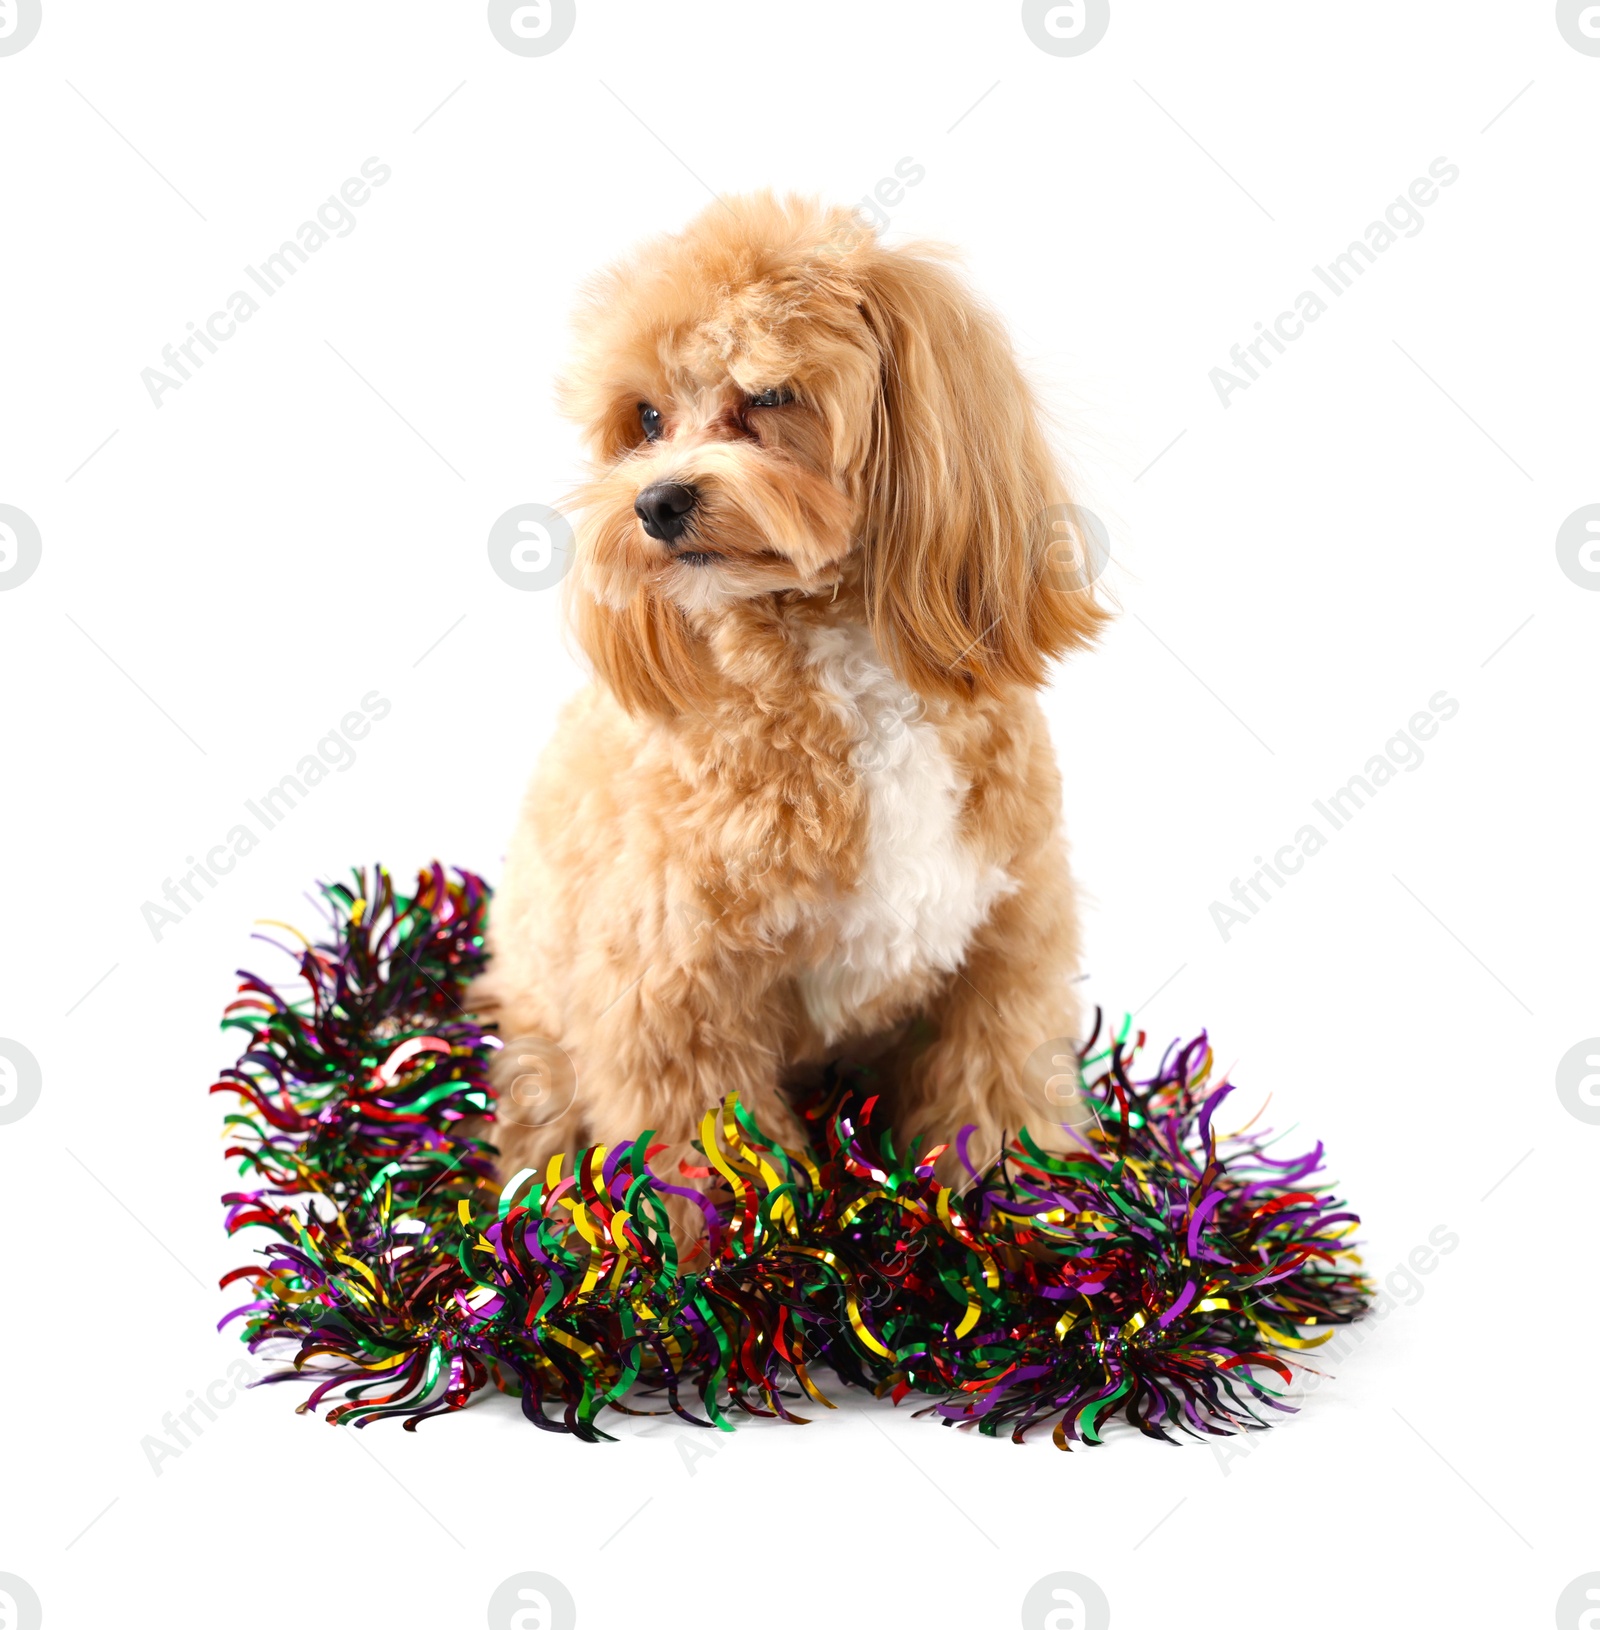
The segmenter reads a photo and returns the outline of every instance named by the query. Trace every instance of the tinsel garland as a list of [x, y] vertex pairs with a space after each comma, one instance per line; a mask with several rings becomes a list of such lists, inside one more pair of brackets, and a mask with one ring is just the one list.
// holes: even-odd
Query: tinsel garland
[[1206, 1038], [1170, 1048], [1152, 1074], [1139, 1075], [1128, 1025], [1084, 1050], [1086, 1097], [1096, 1116], [1083, 1153], [1062, 1158], [1023, 1138], [957, 1190], [935, 1178], [935, 1151], [899, 1150], [866, 1081], [841, 1077], [806, 1112], [812, 1146], [788, 1151], [769, 1141], [736, 1099], [707, 1115], [701, 1129], [707, 1237], [691, 1264], [679, 1260], [662, 1195], [701, 1193], [651, 1173], [652, 1133], [499, 1185], [489, 1134], [494, 1101], [486, 1067], [500, 1040], [461, 1007], [467, 982], [481, 966], [489, 889], [477, 876], [434, 865], [406, 898], [381, 867], [323, 890], [328, 928], [298, 951], [299, 987], [291, 994], [249, 974], [223, 1022], [246, 1036], [244, 1054], [212, 1089], [243, 1100], [227, 1121], [246, 1188], [225, 1195], [227, 1230], [266, 1229], [265, 1260], [222, 1279], [251, 1282], [253, 1299], [232, 1313], [252, 1350], [296, 1344], [292, 1367], [271, 1377], [314, 1382], [302, 1412], [342, 1394], [326, 1418], [360, 1424], [399, 1415], [406, 1426], [465, 1405], [489, 1382], [516, 1396], [533, 1425], [598, 1441], [602, 1412], [673, 1413], [696, 1425], [729, 1428], [738, 1414], [802, 1421], [807, 1402], [830, 1407], [819, 1374], [899, 1400], [916, 1391], [943, 1422], [1014, 1437], [1050, 1423], [1056, 1445], [1096, 1444], [1114, 1416], [1169, 1442], [1174, 1432], [1224, 1435], [1268, 1424], [1292, 1378], [1292, 1352], [1315, 1346], [1363, 1312], [1369, 1289], [1348, 1241], [1358, 1219], [1316, 1181], [1323, 1151], [1276, 1159], [1263, 1131], [1221, 1136], [1214, 1121], [1232, 1087], [1212, 1084]]

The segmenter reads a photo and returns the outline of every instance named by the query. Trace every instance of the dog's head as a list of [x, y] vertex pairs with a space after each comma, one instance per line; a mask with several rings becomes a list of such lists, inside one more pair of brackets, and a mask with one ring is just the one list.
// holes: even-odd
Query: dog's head
[[703, 690], [709, 632], [730, 607], [775, 594], [834, 594], [842, 580], [858, 585], [878, 646], [914, 691], [962, 696], [1042, 681], [1047, 660], [1093, 637], [1104, 616], [1083, 576], [1064, 568], [1051, 516], [1067, 499], [1034, 402], [1000, 325], [935, 253], [889, 249], [850, 211], [764, 194], [716, 201], [682, 234], [656, 241], [597, 280], [578, 318], [578, 354], [562, 391], [565, 406], [584, 428], [595, 468], [582, 490], [573, 609], [580, 641], [606, 681], [629, 708], [669, 711], [692, 706]]

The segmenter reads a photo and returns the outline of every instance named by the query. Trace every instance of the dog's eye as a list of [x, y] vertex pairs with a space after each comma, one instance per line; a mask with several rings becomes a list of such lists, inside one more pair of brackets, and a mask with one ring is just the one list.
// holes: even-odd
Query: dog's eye
[[658, 410], [648, 404], [641, 403], [638, 410], [641, 427], [647, 440], [653, 442], [660, 438], [662, 431], [662, 417]]
[[748, 398], [748, 406], [755, 408], [769, 408], [785, 406], [793, 401], [792, 393], [785, 388], [775, 387]]

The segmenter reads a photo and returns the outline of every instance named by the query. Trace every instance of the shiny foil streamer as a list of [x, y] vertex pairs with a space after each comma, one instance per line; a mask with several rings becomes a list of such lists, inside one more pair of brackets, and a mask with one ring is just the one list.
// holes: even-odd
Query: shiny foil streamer
[[[806, 1110], [810, 1147], [783, 1150], [731, 1099], [704, 1118], [698, 1187], [666, 1182], [648, 1168], [652, 1132], [500, 1186], [490, 1143], [494, 1098], [486, 1067], [499, 1040], [461, 1006], [467, 982], [481, 968], [489, 890], [479, 877], [433, 865], [406, 897], [381, 867], [324, 888], [325, 932], [292, 948], [300, 975], [283, 990], [248, 974], [223, 1021], [246, 1039], [241, 1058], [211, 1090], [239, 1100], [226, 1126], [245, 1186], [224, 1196], [227, 1230], [267, 1236], [258, 1261], [223, 1278], [250, 1284], [251, 1300], [229, 1315], [253, 1351], [285, 1355], [276, 1380], [311, 1384], [301, 1408], [360, 1425], [395, 1416], [407, 1426], [463, 1407], [490, 1384], [515, 1396], [534, 1426], [599, 1441], [607, 1414], [673, 1413], [698, 1426], [728, 1429], [743, 1414], [803, 1423], [836, 1381], [900, 1401], [913, 1392], [942, 1423], [1015, 1438], [1042, 1429], [1062, 1448], [1098, 1443], [1115, 1417], [1155, 1438], [1228, 1434], [1270, 1424], [1305, 1354], [1364, 1311], [1370, 1291], [1350, 1242], [1358, 1220], [1321, 1182], [1322, 1149], [1283, 1159], [1263, 1128], [1223, 1136], [1214, 1121], [1232, 1086], [1214, 1083], [1206, 1038], [1171, 1047], [1151, 1071], [1136, 1066], [1143, 1035], [1097, 1033], [1083, 1054], [1086, 1097], [1096, 1117], [1079, 1155], [1046, 1154], [1025, 1137], [955, 1190], [933, 1176], [934, 1151], [898, 1150], [866, 1076], [837, 1074]], [[680, 1262], [662, 1197], [706, 1189], [707, 1238]]]

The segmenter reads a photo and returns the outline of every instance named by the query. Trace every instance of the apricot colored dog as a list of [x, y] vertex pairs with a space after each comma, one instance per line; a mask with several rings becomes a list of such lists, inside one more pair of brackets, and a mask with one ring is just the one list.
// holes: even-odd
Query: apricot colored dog
[[[803, 1136], [785, 1091], [834, 1058], [872, 1063], [898, 1139], [946, 1144], [971, 1124], [970, 1157], [981, 1167], [1024, 1125], [1044, 1148], [1070, 1148], [1081, 1106], [1059, 1045], [1083, 1032], [1073, 986], [1080, 937], [1061, 824], [1059, 776], [1037, 694], [1051, 659], [1092, 639], [1105, 619], [1080, 564], [1063, 558], [1060, 515], [1075, 513], [1004, 331], [935, 250], [887, 248], [849, 211], [763, 195], [717, 201], [681, 234], [655, 241], [596, 281], [583, 308], [563, 404], [584, 428], [594, 467], [582, 488], [568, 614], [596, 682], [568, 706], [526, 797], [491, 914], [490, 961], [473, 1001], [500, 1026], [498, 1144], [506, 1177], [561, 1152], [656, 1131], [655, 1170], [679, 1184], [704, 1112], [735, 1091], [767, 1132], [792, 1147]], [[953, 1148], [939, 1158], [942, 1177], [963, 1178]]]

